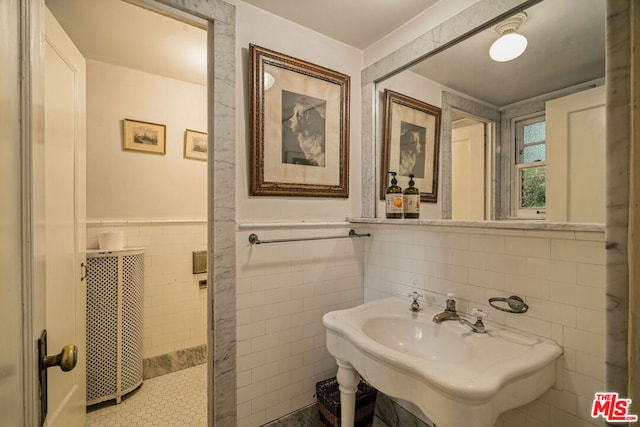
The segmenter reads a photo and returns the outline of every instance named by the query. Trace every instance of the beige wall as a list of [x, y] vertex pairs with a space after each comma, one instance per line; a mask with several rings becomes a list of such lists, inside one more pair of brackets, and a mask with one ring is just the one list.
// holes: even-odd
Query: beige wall
[[[92, 60], [87, 60], [87, 248], [98, 248], [98, 234], [103, 231], [122, 230], [125, 234], [125, 247], [145, 247], [145, 265], [143, 357], [147, 358], [206, 343], [206, 289], [199, 289], [198, 281], [206, 278], [206, 274], [192, 275], [192, 251], [207, 250], [206, 213], [207, 205], [206, 162], [183, 158], [184, 129], [207, 131], [206, 87]], [[124, 118], [166, 124], [166, 156], [122, 150], [122, 122]]]
[[[206, 219], [206, 162], [183, 158], [184, 130], [189, 129], [207, 131], [207, 116], [206, 87], [167, 78], [139, 71], [92, 60], [87, 60], [87, 219]], [[151, 154], [122, 150], [122, 122], [125, 118], [162, 124], [166, 124], [166, 155]]]
[[[344, 220], [347, 216], [359, 216], [361, 167], [360, 154], [360, 73], [362, 69], [362, 51], [335, 41], [317, 33], [242, 2], [231, 2], [236, 4], [236, 16], [237, 30], [236, 34], [237, 86], [236, 106], [237, 110], [236, 149], [237, 221], [326, 220]], [[350, 137], [350, 195], [348, 199], [274, 197], [248, 197], [248, 153], [250, 129], [249, 106], [249, 76], [248, 49], [250, 43], [283, 53], [351, 76]]]

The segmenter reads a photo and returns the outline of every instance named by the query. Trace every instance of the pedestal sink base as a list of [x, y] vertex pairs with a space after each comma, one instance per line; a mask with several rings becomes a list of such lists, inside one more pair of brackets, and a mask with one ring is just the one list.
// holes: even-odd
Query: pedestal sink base
[[341, 426], [353, 426], [355, 418], [355, 411], [356, 393], [360, 379], [360, 375], [358, 373], [349, 363], [336, 359], [338, 365], [337, 380], [339, 385], [341, 410]]

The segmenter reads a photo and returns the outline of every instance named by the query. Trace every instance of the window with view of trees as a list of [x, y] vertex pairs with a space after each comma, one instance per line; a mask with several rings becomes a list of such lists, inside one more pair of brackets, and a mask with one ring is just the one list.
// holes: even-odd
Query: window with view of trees
[[546, 124], [544, 115], [515, 121], [515, 143], [516, 153], [515, 172], [514, 176], [517, 181], [513, 188], [517, 189], [514, 195], [516, 202], [516, 216], [521, 217], [543, 218], [546, 204]]

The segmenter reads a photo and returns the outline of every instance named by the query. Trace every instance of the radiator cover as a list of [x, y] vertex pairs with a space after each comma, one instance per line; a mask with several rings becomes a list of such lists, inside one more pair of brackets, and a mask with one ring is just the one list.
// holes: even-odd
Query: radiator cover
[[143, 323], [142, 319], [144, 280], [144, 249], [128, 249], [120, 251], [87, 251], [87, 309], [86, 313], [87, 365], [87, 405], [114, 399], [119, 404], [122, 396], [132, 391], [142, 384], [143, 375], [142, 366], [142, 341]]

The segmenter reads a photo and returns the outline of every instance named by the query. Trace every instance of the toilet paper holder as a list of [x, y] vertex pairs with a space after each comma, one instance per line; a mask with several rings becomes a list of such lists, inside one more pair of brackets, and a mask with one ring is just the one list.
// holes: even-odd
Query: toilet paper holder
[[201, 251], [192, 251], [192, 270], [193, 274], [199, 274], [207, 272], [207, 253], [206, 249]]

